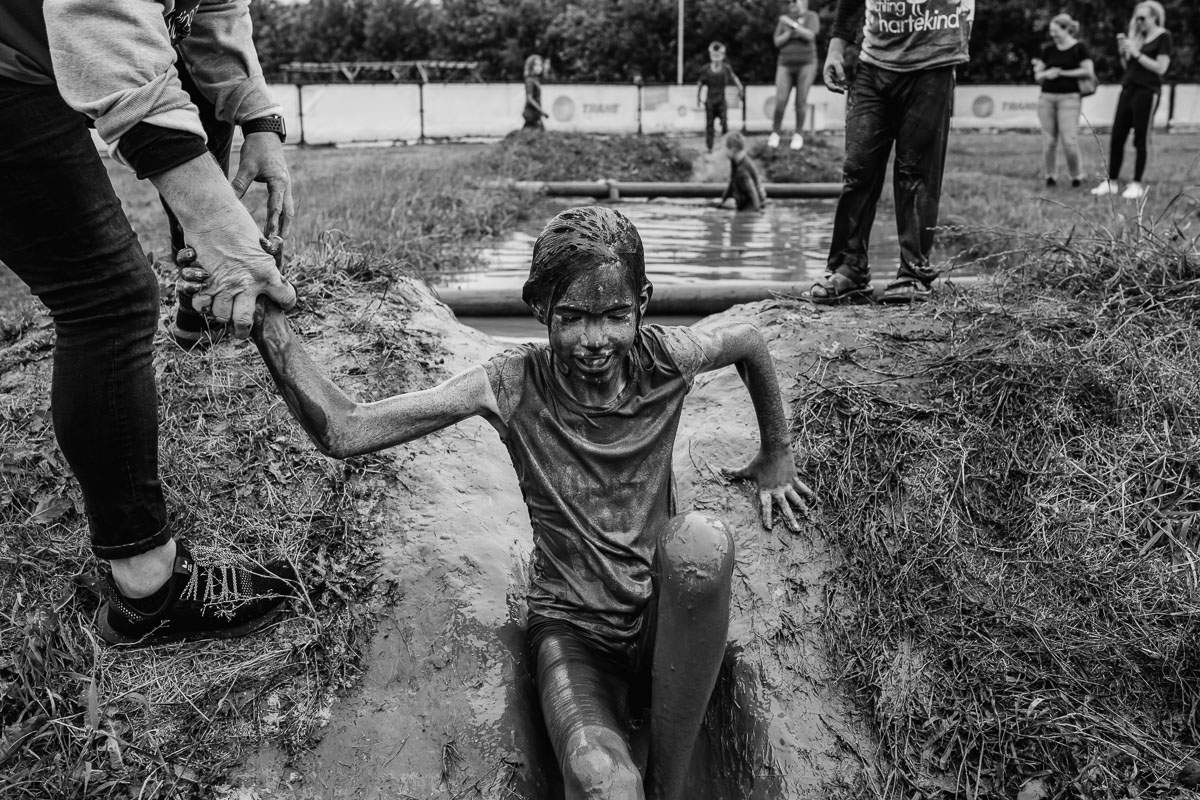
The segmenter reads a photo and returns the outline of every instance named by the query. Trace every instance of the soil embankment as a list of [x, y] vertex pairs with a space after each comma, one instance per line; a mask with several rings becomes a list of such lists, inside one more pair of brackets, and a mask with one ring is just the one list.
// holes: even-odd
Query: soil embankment
[[[362, 687], [337, 704], [319, 745], [292, 764], [274, 750], [260, 751], [237, 783], [264, 796], [337, 797], [456, 796], [467, 790], [491, 796], [553, 797], [557, 781], [527, 677], [522, 631], [524, 568], [532, 544], [528, 520], [504, 447], [487, 424], [472, 421], [391, 451], [400, 479], [382, 490], [371, 515], [380, 532], [381, 577], [397, 581], [403, 596], [394, 606], [381, 608]], [[700, 376], [685, 410], [676, 447], [675, 467], [681, 505], [720, 514], [734, 528], [738, 549], [729, 655], [698, 753], [696, 795], [736, 791], [737, 796], [771, 798], [818, 796], [828, 784], [854, 780], [865, 744], [832, 683], [820, 622], [829, 609], [826, 579], [834, 557], [814, 526], [798, 536], [760, 527], [756, 500], [749, 487], [724, 480], [719, 469], [749, 460], [758, 442], [753, 410], [734, 370]], [[769, 302], [735, 308], [721, 317], [755, 321], [767, 337], [786, 389], [814, 348], [829, 347], [828, 337], [855, 336], [856, 321], [846, 315], [828, 315], [820, 339], [803, 334], [804, 322], [794, 313]], [[407, 318], [380, 307], [376, 317], [441, 337], [449, 373], [485, 358], [501, 346], [463, 325], [413, 283], [401, 293], [412, 312]], [[321, 336], [309, 340], [319, 358], [344, 346], [338, 326], [329, 320]]]

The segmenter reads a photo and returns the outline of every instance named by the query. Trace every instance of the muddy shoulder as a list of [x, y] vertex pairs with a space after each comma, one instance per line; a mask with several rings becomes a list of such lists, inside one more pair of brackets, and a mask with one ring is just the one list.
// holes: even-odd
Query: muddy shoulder
[[[374, 485], [376, 496], [369, 515], [378, 532], [380, 578], [400, 586], [399, 596], [372, 609], [378, 621], [361, 681], [336, 703], [315, 747], [289, 755], [268, 745], [253, 753], [231, 783], [252, 797], [520, 797], [536, 800], [561, 796], [561, 780], [545, 738], [530, 679], [523, 627], [526, 572], [532, 542], [528, 518], [504, 446], [486, 423], [472, 421], [383, 454], [396, 466]], [[840, 557], [822, 535], [820, 509], [799, 535], [762, 528], [753, 491], [723, 478], [721, 468], [743, 464], [754, 455], [758, 434], [750, 401], [733, 369], [699, 376], [684, 408], [673, 460], [681, 506], [718, 514], [733, 528], [737, 548], [732, 617], [725, 663], [697, 748], [689, 797], [808, 798], [863, 786], [865, 766], [874, 761], [873, 744], [858, 709], [841, 692], [823, 620], [841, 613], [834, 576]], [[821, 309], [783, 298], [740, 306], [700, 322], [747, 321], [757, 325], [769, 344], [789, 408], [816, 382], [837, 378], [889, 382], [885, 352], [875, 343], [930, 334], [941, 323], [918, 309]], [[402, 390], [431, 384], [504, 348], [493, 339], [463, 325], [420, 282], [406, 281], [384, 301], [348, 299], [338, 314], [424, 340], [432, 356]], [[306, 339], [316, 358], [332, 365], [354, 348], [355, 328], [322, 316]], [[906, 399], [914, 389], [896, 378], [894, 392]]]

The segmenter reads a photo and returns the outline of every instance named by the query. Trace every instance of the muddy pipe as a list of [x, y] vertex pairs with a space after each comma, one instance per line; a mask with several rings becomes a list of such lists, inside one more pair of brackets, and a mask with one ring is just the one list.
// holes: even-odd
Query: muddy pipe
[[[780, 295], [795, 296], [808, 289], [812, 282], [800, 282], [736, 280], [684, 283], [656, 283], [648, 312], [658, 315], [706, 315], [721, 312], [737, 304], [758, 301]], [[529, 307], [521, 300], [519, 289], [478, 288], [467, 286], [435, 287], [437, 296], [460, 317], [489, 316], [522, 316], [531, 314]]]
[[[657, 316], [703, 316], [722, 312], [735, 305], [776, 298], [799, 298], [810, 288], [814, 279], [796, 282], [749, 280], [700, 281], [683, 283], [655, 283], [648, 312]], [[466, 286], [433, 287], [436, 296], [460, 317], [504, 317], [532, 315], [529, 307], [520, 299], [520, 288], [486, 288]], [[972, 285], [979, 281], [979, 276], [955, 274], [952, 279], [954, 285], [960, 287]], [[877, 301], [887, 281], [876, 281], [874, 285]], [[951, 278], [945, 275], [936, 285], [945, 286]]]
[[[589, 181], [514, 181], [497, 184], [549, 196], [580, 197], [614, 200], [625, 198], [720, 198], [726, 190], [727, 183], [667, 182], [639, 182], [608, 180]], [[837, 198], [842, 190], [842, 183], [764, 183], [768, 198], [788, 199]]]

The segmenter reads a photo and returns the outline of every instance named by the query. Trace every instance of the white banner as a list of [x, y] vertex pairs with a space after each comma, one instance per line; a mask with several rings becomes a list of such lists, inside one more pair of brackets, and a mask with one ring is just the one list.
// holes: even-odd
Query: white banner
[[[1007, 128], [1039, 129], [1040, 125], [1037, 112], [1040, 89], [1037, 85], [1017, 86], [961, 86], [956, 87], [953, 127], [966, 129]], [[1112, 124], [1121, 88], [1119, 85], [1102, 85], [1095, 94], [1083, 99], [1082, 112], [1085, 126], [1109, 128]], [[1166, 89], [1156, 114], [1154, 123], [1156, 127], [1165, 127], [1169, 120], [1169, 89]]]
[[[421, 136], [420, 105], [420, 87], [412, 84], [366, 84], [362, 85], [305, 85], [300, 92], [304, 143], [321, 144], [402, 140], [418, 140]], [[293, 115], [287, 120], [294, 125], [302, 120]]]
[[[432, 137], [503, 136], [523, 125], [522, 111], [525, 103], [523, 84], [465, 84], [428, 84], [424, 86], [424, 136]], [[543, 88], [543, 102], [546, 96]]]
[[[808, 93], [806, 117], [804, 126], [806, 131], [821, 130], [844, 130], [845, 106], [845, 96], [830, 91], [822, 86], [813, 86]], [[747, 129], [756, 133], [768, 132], [772, 129], [776, 98], [775, 86], [747, 86]], [[795, 129], [795, 107], [796, 96], [794, 90], [789, 96], [782, 122], [782, 130], [789, 133]]]
[[[1174, 114], [1171, 120], [1171, 124], [1189, 125], [1200, 125], [1200, 86], [1194, 85], [1179, 85], [1174, 88]], [[1160, 115], [1168, 104], [1164, 93], [1164, 100], [1160, 105]]]
[[[647, 133], [699, 133], [704, 131], [706, 118], [705, 107], [697, 102], [698, 93], [696, 85], [654, 85], [643, 87], [641, 95], [642, 107], [642, 132]], [[728, 87], [726, 94], [727, 118], [730, 130], [741, 130], [742, 107], [736, 87]], [[720, 122], [715, 122], [716, 132], [720, 135]]]
[[542, 85], [542, 106], [550, 116], [545, 122], [547, 129], [553, 130], [606, 133], [633, 133], [637, 132], [638, 92], [637, 87], [632, 85]]
[[[396, 84], [271, 86], [291, 127], [289, 141], [298, 142], [302, 123], [305, 143], [316, 144], [504, 135], [523, 126], [524, 84], [498, 84]], [[639, 116], [643, 133], [701, 133], [705, 122], [704, 108], [696, 103], [696, 85], [658, 85], [639, 88], [632, 85], [547, 84], [542, 87], [543, 106], [550, 115], [544, 124], [551, 130], [621, 134], [638, 132]], [[956, 88], [953, 126], [960, 129], [1039, 129], [1037, 85], [1004, 86], [960, 86]], [[845, 97], [817, 85], [809, 91], [806, 130], [838, 131], [844, 129]], [[746, 86], [745, 129], [754, 134], [767, 133], [772, 127], [775, 98], [774, 86]], [[1108, 128], [1112, 123], [1121, 87], [1107, 84], [1082, 103], [1085, 126]], [[1175, 86], [1175, 120], [1179, 124], [1200, 124], [1200, 85]], [[743, 111], [734, 88], [728, 92], [729, 121], [731, 130], [743, 129]], [[1155, 116], [1155, 127], [1167, 126], [1170, 116], [1169, 87]], [[783, 130], [789, 133], [795, 125], [793, 93], [783, 118]], [[420, 113], [423, 92], [424, 120]]]

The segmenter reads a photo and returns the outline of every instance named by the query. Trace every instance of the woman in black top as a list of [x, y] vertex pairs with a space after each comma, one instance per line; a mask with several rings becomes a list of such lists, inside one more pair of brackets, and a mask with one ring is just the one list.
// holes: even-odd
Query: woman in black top
[[1057, 181], [1057, 144], [1061, 140], [1072, 187], [1080, 187], [1083, 173], [1078, 131], [1081, 105], [1080, 80], [1092, 76], [1094, 67], [1086, 45], [1076, 39], [1079, 24], [1066, 13], [1053, 17], [1049, 25], [1049, 34], [1052, 41], [1044, 46], [1038, 59], [1034, 59], [1034, 77], [1041, 86], [1038, 109], [1039, 117], [1043, 130], [1044, 177], [1048, 187], [1055, 186]]
[[1125, 71], [1111, 136], [1108, 177], [1092, 190], [1093, 195], [1105, 196], [1117, 193], [1124, 146], [1130, 131], [1133, 131], [1136, 156], [1134, 178], [1120, 196], [1138, 201], [1147, 193], [1142, 180], [1147, 160], [1150, 131], [1161, 93], [1163, 77], [1169, 67], [1172, 50], [1171, 36], [1164, 28], [1165, 12], [1158, 0], [1146, 0], [1137, 5], [1127, 34], [1118, 34], [1118, 45]]

